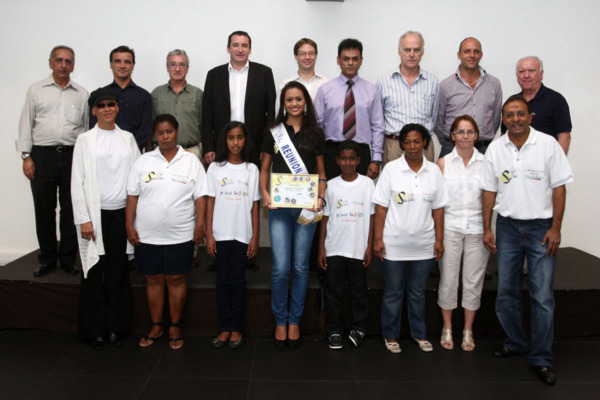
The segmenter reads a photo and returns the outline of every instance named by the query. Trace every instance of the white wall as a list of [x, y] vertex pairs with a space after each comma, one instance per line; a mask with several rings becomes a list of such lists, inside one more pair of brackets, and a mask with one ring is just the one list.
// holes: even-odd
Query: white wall
[[600, 136], [595, 130], [600, 126], [597, 97], [600, 81], [596, 68], [600, 63], [600, 28], [597, 22], [600, 4], [592, 0], [531, 0], [527, 2], [513, 0], [490, 2], [471, 0], [454, 1], [348, 0], [344, 2], [307, 2], [303, 0], [140, 0], [118, 1], [58, 0], [50, 2], [39, 0], [1, 0], [0, 29], [0, 114], [4, 129], [0, 139], [0, 186], [0, 254], [6, 256], [23, 254], [37, 248], [31, 194], [28, 183], [21, 171], [22, 164], [15, 150], [18, 120], [28, 85], [49, 75], [47, 60], [50, 49], [58, 43], [74, 47], [77, 56], [73, 79], [91, 90], [109, 83], [112, 78], [108, 63], [108, 54], [112, 48], [125, 43], [135, 49], [137, 58], [134, 80], [149, 91], [167, 81], [165, 54], [176, 47], [188, 51], [191, 63], [188, 81], [202, 88], [208, 69], [227, 61], [226, 46], [227, 35], [237, 29], [249, 31], [253, 40], [252, 60], [272, 66], [277, 84], [296, 70], [291, 47], [299, 37], [310, 37], [319, 43], [318, 71], [330, 77], [340, 74], [335, 61], [337, 45], [345, 36], [359, 38], [365, 46], [361, 76], [373, 82], [382, 74], [398, 65], [397, 42], [399, 35], [409, 29], [421, 31], [427, 41], [422, 66], [442, 79], [452, 73], [458, 64], [456, 53], [459, 42], [466, 36], [475, 36], [482, 42], [484, 54], [482, 66], [502, 82], [505, 98], [519, 90], [514, 74], [514, 63], [520, 57], [533, 54], [542, 58], [545, 65], [545, 83], [565, 96], [570, 104], [574, 130], [569, 159], [574, 170], [576, 182], [568, 186], [567, 206], [563, 228], [563, 246], [573, 246], [598, 256], [600, 252], [597, 230], [600, 225], [600, 213], [595, 210], [593, 199], [599, 198]]

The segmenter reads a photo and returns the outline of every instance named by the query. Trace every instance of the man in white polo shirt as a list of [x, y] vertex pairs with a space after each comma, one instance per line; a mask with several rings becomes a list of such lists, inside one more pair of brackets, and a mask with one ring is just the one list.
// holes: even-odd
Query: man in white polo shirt
[[[499, 279], [496, 306], [496, 314], [507, 336], [503, 343], [493, 354], [495, 358], [503, 358], [528, 352], [530, 365], [545, 384], [554, 385], [556, 377], [553, 367], [554, 357], [552, 350], [554, 309], [553, 287], [556, 256], [561, 240], [561, 227], [566, 197], [565, 184], [573, 181], [572, 171], [563, 150], [555, 139], [530, 127], [532, 116], [528, 102], [520, 95], [513, 95], [503, 104], [502, 119], [508, 129], [507, 134], [492, 142], [486, 152], [481, 180], [483, 199], [484, 245], [497, 256]], [[523, 261], [526, 256], [528, 264], [529, 292], [531, 307], [531, 340], [529, 341], [523, 325], [522, 279]], [[497, 211], [496, 241], [491, 229], [492, 210]]]

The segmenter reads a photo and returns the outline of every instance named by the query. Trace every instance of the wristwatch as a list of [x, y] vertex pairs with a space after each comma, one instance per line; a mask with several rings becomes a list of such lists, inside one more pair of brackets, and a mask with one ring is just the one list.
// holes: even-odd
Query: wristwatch
[[29, 153], [22, 153], [21, 157], [22, 159], [23, 160], [24, 160], [30, 157], [32, 155]]
[[380, 167], [381, 167], [382, 163], [382, 161], [372, 161], [372, 163]]

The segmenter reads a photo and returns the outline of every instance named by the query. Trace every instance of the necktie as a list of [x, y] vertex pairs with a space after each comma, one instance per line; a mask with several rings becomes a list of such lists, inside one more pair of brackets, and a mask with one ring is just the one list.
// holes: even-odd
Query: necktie
[[355, 101], [352, 88], [354, 82], [351, 80], [347, 80], [348, 88], [345, 95], [344, 108], [343, 133], [346, 139], [351, 140], [356, 134], [356, 124]]

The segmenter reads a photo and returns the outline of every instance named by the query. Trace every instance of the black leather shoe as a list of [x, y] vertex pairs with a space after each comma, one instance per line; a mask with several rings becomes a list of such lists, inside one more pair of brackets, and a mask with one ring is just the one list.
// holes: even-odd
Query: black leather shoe
[[104, 344], [105, 344], [103, 337], [99, 336], [95, 338], [94, 338], [91, 343], [92, 346], [95, 350], [100, 351], [104, 348]]
[[274, 339], [273, 342], [276, 348], [280, 350], [286, 349], [285, 348], [287, 344], [287, 339], [282, 340], [276, 339]]
[[240, 340], [230, 340], [228, 343], [228, 347], [231, 349], [237, 349], [243, 346], [243, 339], [238, 339]]
[[34, 277], [40, 277], [44, 276], [53, 271], [56, 270], [57, 266], [55, 262], [50, 264], [41, 264], [35, 269], [33, 273]]
[[544, 383], [548, 385], [554, 385], [556, 382], [556, 375], [552, 367], [548, 366], [532, 366], [531, 368], [536, 372], [540, 380]]
[[506, 358], [523, 354], [522, 352], [519, 352], [511, 350], [504, 346], [500, 346], [500, 347], [496, 349], [493, 353], [493, 357], [496, 358]]
[[71, 265], [61, 265], [62, 268], [67, 274], [72, 275], [77, 275], [79, 272], [79, 270], [75, 267]]
[[108, 337], [108, 342], [112, 345], [117, 347], [121, 347], [122, 345], [121, 339], [119, 336], [116, 332], [111, 332]]
[[288, 347], [292, 350], [294, 350], [300, 347], [301, 341], [301, 339], [300, 338], [293, 340], [288, 338]]

